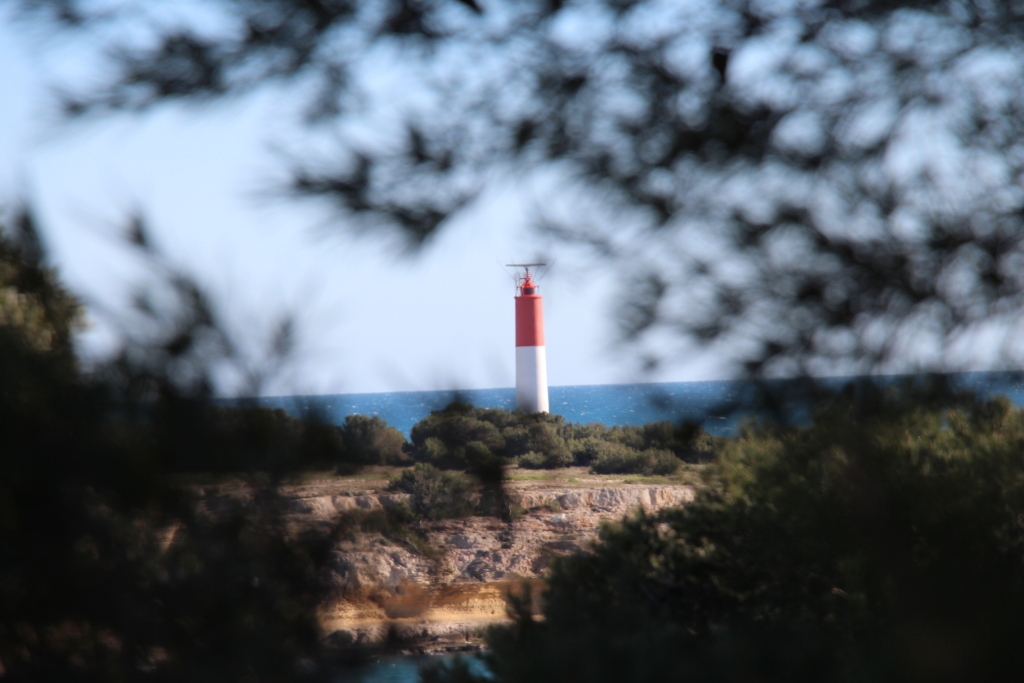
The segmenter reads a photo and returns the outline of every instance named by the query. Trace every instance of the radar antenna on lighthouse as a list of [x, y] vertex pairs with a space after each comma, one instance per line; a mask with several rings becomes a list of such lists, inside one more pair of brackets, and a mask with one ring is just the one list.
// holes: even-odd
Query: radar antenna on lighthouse
[[544, 263], [512, 263], [505, 266], [525, 269], [522, 273], [517, 271], [515, 304], [516, 316], [516, 408], [526, 413], [549, 412], [549, 405], [545, 347], [543, 327], [542, 297], [538, 294], [539, 288], [529, 268], [548, 265]]

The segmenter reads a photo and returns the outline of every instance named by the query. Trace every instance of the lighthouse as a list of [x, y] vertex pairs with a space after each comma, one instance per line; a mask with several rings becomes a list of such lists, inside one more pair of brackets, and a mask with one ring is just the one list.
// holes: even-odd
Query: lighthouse
[[538, 293], [539, 288], [536, 284], [530, 271], [530, 267], [547, 265], [542, 263], [508, 264], [506, 265], [526, 269], [523, 275], [517, 275], [515, 303], [516, 317], [516, 409], [526, 413], [549, 412], [548, 387], [543, 322], [542, 298]]

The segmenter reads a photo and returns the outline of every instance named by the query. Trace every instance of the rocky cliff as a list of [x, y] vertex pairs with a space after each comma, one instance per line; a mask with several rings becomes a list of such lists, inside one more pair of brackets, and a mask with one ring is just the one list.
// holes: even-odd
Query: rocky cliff
[[[437, 550], [436, 557], [426, 557], [414, 547], [394, 542], [376, 534], [360, 534], [357, 538], [341, 542], [334, 550], [333, 579], [340, 587], [360, 589], [375, 587], [390, 589], [403, 584], [428, 584], [462, 582], [485, 582], [540, 577], [551, 556], [579, 550], [595, 536], [602, 520], [617, 519], [639, 507], [650, 511], [687, 502], [694, 496], [693, 489], [688, 487], [624, 485], [612, 488], [512, 490], [510, 500], [524, 512], [516, 519], [508, 523], [494, 517], [471, 517], [423, 524], [429, 546]], [[292, 502], [292, 519], [329, 523], [346, 512], [380, 510], [403, 502], [405, 495], [348, 495], [296, 497]]]
[[[505, 620], [508, 595], [531, 583], [535, 598], [542, 590], [542, 576], [552, 557], [583, 550], [595, 538], [602, 520], [616, 520], [640, 508], [650, 512], [692, 501], [695, 489], [687, 486], [620, 485], [603, 487], [558, 488], [512, 487], [509, 498], [514, 509], [522, 511], [509, 523], [495, 517], [475, 517], [421, 523], [429, 551], [376, 533], [358, 533], [338, 543], [332, 553], [330, 580], [339, 588], [340, 599], [323, 607], [323, 626], [339, 644], [380, 640], [389, 632], [446, 650], [471, 641], [482, 625]], [[290, 516], [294, 523], [331, 523], [347, 513], [381, 511], [405, 501], [405, 496], [381, 493], [298, 495], [290, 499]]]
[[[379, 641], [395, 635], [433, 650], [456, 649], [474, 641], [482, 626], [506, 620], [507, 597], [531, 585], [534, 602], [543, 589], [543, 574], [553, 557], [584, 550], [595, 537], [603, 520], [617, 520], [641, 508], [649, 512], [690, 502], [696, 493], [692, 486], [642, 485], [594, 477], [592, 481], [561, 485], [531, 482], [512, 482], [509, 486], [509, 502], [515, 513], [511, 522], [485, 516], [418, 522], [415, 543], [412, 538], [359, 527], [336, 541], [332, 549], [327, 580], [335, 586], [337, 598], [320, 608], [326, 636], [339, 645]], [[408, 495], [382, 492], [383, 487], [336, 480], [286, 488], [284, 492], [285, 520], [295, 529], [321, 528], [329, 531], [345, 521], [385, 511], [409, 502]], [[230, 505], [246, 494], [241, 491], [207, 500], [211, 510]]]

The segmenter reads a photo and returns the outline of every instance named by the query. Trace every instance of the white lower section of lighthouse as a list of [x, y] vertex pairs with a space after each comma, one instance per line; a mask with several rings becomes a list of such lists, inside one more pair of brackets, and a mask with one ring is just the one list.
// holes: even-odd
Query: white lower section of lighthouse
[[517, 346], [516, 351], [516, 408], [526, 413], [549, 412], [549, 405], [545, 346]]

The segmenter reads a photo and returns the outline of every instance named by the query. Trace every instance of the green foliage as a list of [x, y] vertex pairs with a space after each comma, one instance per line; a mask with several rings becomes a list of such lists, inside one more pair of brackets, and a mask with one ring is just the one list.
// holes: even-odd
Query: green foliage
[[551, 423], [538, 423], [531, 425], [528, 429], [528, 446], [531, 451], [539, 452], [545, 455], [548, 468], [563, 467], [572, 464], [572, 455], [566, 445], [565, 441], [559, 433], [558, 427]]
[[520, 467], [526, 469], [554, 469], [568, 467], [574, 464], [571, 452], [565, 448], [544, 453], [540, 453], [532, 451], [520, 457], [517, 462]]
[[504, 453], [507, 457], [516, 458], [531, 452], [530, 443], [530, 433], [527, 426], [519, 425], [507, 427], [501, 431], [505, 442], [505, 448]]
[[404, 451], [407, 442], [403, 434], [378, 416], [355, 415], [347, 415], [341, 431], [348, 461], [368, 465], [401, 465], [406, 463], [408, 458]]
[[563, 428], [562, 433], [564, 438], [568, 440], [584, 440], [592, 438], [599, 440], [605, 440], [609, 429], [605, 424], [596, 422], [584, 423], [566, 423]]
[[520, 468], [527, 469], [542, 469], [546, 468], [546, 457], [542, 454], [531, 451], [520, 456], [517, 461]]
[[250, 407], [220, 407], [207, 411], [197, 405], [191, 431], [193, 440], [200, 431], [198, 443], [167, 465], [180, 472], [212, 472], [216, 473], [267, 472], [277, 477], [296, 472], [340, 468], [351, 472], [361, 463], [352, 461], [339, 428], [310, 417], [306, 419], [293, 417], [282, 408]]
[[500, 430], [504, 436], [505, 430], [522, 424], [523, 418], [522, 413], [497, 408], [489, 409], [473, 408], [473, 413], [478, 419], [490, 423]]
[[411, 447], [413, 460], [430, 464], [441, 469], [455, 469], [464, 470], [477, 464], [486, 455], [496, 455], [502, 453], [505, 443], [495, 422], [502, 420], [504, 411], [490, 410], [478, 410], [467, 404], [454, 402], [441, 411], [432, 411], [430, 416], [414, 425], [411, 431]]
[[837, 401], [804, 429], [752, 425], [721, 454], [716, 470], [722, 488], [705, 488], [693, 504], [653, 517], [640, 515], [603, 529], [595, 551], [554, 562], [542, 622], [521, 614], [513, 626], [491, 630], [489, 663], [497, 680], [509, 682], [578, 680], [601, 681], [910, 681], [1021, 680], [1024, 670], [1024, 546], [1021, 517], [1024, 506], [1024, 414], [1005, 400], [963, 401], [952, 411], [923, 398], [868, 391]]
[[664, 475], [671, 474], [678, 470], [682, 463], [673, 453], [667, 450], [648, 449], [643, 451], [637, 451], [618, 444], [605, 444], [590, 466], [590, 472], [598, 474], [627, 474]]
[[589, 436], [579, 439], [570, 439], [567, 444], [576, 465], [586, 466], [599, 457], [602, 452], [614, 445], [597, 437]]
[[4, 225], [0, 225], [0, 328], [8, 334], [17, 334], [23, 342], [38, 350], [62, 352], [69, 359], [72, 332], [82, 324], [82, 308], [80, 302], [59, 284], [54, 270], [43, 265], [38, 233], [32, 215], [25, 210], [12, 217], [10, 228], [14, 236], [5, 235]]
[[389, 485], [388, 490], [411, 494], [413, 514], [428, 519], [439, 519], [463, 517], [475, 514], [471, 483], [463, 476], [455, 473], [443, 472], [430, 464], [418, 463], [412, 467], [407, 469]]
[[642, 426], [617, 426], [609, 428], [599, 423], [578, 424], [565, 422], [564, 417], [543, 413], [529, 415], [500, 409], [481, 409], [460, 403], [452, 403], [441, 411], [436, 411], [413, 427], [411, 434], [411, 450], [414, 459], [444, 469], [475, 469], [482, 463], [515, 462], [524, 469], [553, 469], [599, 462], [592, 471], [606, 473], [670, 474], [677, 469], [679, 459], [690, 461], [706, 461], [713, 456], [715, 445], [710, 436], [702, 430], [689, 426], [678, 427], [670, 422], [657, 422]]
[[702, 429], [694, 425], [685, 423], [679, 426], [667, 421], [661, 421], [640, 425], [619, 425], [608, 428], [603, 435], [602, 440], [620, 444], [637, 451], [652, 449], [672, 451], [678, 458], [688, 461], [706, 461], [712, 457], [714, 448], [714, 439]]
[[391, 506], [383, 510], [363, 511], [352, 511], [342, 516], [335, 528], [335, 538], [354, 538], [357, 532], [378, 534], [394, 542], [411, 548], [420, 554], [430, 559], [437, 559], [440, 554], [437, 548], [431, 545], [427, 536], [419, 526], [420, 517], [409, 507], [403, 504]]

